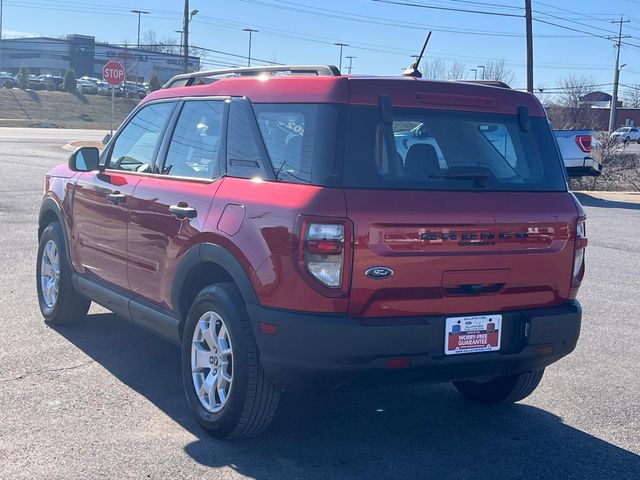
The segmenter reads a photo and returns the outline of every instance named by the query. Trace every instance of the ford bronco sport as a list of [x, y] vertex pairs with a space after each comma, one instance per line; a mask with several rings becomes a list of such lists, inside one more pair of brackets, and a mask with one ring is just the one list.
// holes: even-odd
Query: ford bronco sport
[[182, 346], [183, 383], [189, 406], [201, 426], [217, 437], [241, 437], [259, 434], [272, 421], [282, 390], [300, 388], [332, 389], [347, 385], [417, 381], [451, 382], [469, 400], [485, 404], [520, 401], [536, 388], [546, 367], [575, 349], [582, 319], [576, 296], [584, 273], [585, 213], [568, 188], [562, 162], [542, 106], [533, 95], [488, 85], [400, 78], [342, 76], [333, 65], [250, 68], [180, 75], [142, 101], [101, 152], [85, 146], [48, 173], [38, 228], [37, 286], [42, 314], [49, 324], [68, 324], [84, 318], [92, 301]]

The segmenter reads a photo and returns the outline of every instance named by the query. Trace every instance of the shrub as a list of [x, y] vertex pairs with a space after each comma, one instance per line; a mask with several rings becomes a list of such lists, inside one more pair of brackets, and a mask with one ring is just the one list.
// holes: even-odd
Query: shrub
[[17, 83], [19, 88], [24, 90], [28, 88], [29, 88], [29, 72], [28, 68], [24, 65], [23, 64], [20, 68], [16, 78]]
[[63, 90], [69, 93], [76, 94], [78, 93], [77, 86], [77, 80], [75, 72], [73, 69], [68, 69], [65, 73], [63, 83]]
[[158, 90], [162, 87], [162, 85], [158, 76], [156, 72], [154, 71], [150, 78], [149, 85], [149, 90], [152, 92]]

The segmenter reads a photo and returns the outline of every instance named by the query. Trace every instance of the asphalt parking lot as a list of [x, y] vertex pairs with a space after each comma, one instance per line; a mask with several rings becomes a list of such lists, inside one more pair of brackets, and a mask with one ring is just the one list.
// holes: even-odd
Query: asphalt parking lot
[[60, 147], [71, 140], [100, 140], [105, 132], [0, 128], [0, 415], [0, 479], [138, 478], [375, 479], [534, 479], [640, 479], [640, 242], [640, 205], [580, 196], [588, 211], [588, 274], [579, 296], [584, 308], [582, 336], [575, 353], [550, 367], [535, 394], [516, 405], [485, 409], [466, 403], [450, 385], [422, 385], [336, 393], [313, 398], [285, 395], [272, 428], [259, 438], [246, 441], [224, 442], [212, 439], [198, 427], [187, 408], [180, 379], [178, 348], [94, 306], [87, 322], [77, 326], [49, 328], [43, 322], [37, 306], [34, 274], [35, 266], [37, 215], [46, 171], [69, 155]]

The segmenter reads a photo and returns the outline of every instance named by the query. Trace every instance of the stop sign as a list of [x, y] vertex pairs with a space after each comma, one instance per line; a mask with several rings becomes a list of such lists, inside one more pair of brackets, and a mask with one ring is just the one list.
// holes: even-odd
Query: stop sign
[[110, 85], [119, 85], [125, 81], [126, 73], [125, 69], [122, 64], [116, 61], [111, 60], [106, 63], [103, 68], [103, 77], [106, 82]]

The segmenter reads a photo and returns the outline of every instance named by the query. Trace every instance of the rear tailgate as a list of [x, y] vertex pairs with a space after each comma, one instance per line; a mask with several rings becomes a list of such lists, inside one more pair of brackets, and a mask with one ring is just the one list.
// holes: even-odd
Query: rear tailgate
[[[354, 222], [354, 263], [349, 314], [356, 317], [408, 316], [496, 312], [516, 308], [542, 307], [561, 303], [569, 298], [577, 212], [570, 194], [566, 192], [503, 192], [381, 191], [347, 189], [345, 193], [348, 217]], [[384, 278], [370, 278], [364, 273], [372, 267], [388, 267], [394, 274]]]

